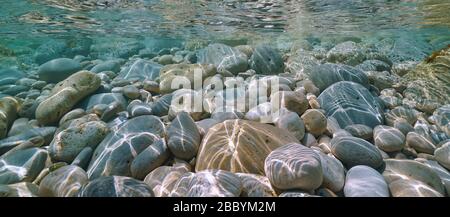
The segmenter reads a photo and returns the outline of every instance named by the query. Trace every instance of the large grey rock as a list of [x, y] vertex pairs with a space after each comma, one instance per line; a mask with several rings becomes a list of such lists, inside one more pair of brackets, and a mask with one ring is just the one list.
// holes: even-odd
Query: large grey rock
[[198, 53], [198, 62], [202, 64], [213, 64], [219, 70], [217, 71], [225, 70], [235, 74], [246, 71], [248, 67], [248, 57], [243, 53], [237, 49], [223, 44], [219, 44], [211, 44], [209, 45]]
[[167, 131], [167, 144], [171, 152], [177, 157], [181, 159], [188, 160], [192, 159], [196, 155], [201, 141], [200, 134], [196, 125], [194, 121], [187, 112], [180, 112], [172, 122]]
[[20, 182], [32, 182], [38, 176], [42, 169], [44, 169], [45, 165], [48, 155], [47, 151], [37, 148], [30, 148], [28, 149], [15, 151], [15, 152], [10, 154], [1, 156], [0, 159], [0, 184], [12, 184]]
[[82, 67], [79, 62], [66, 58], [58, 58], [60, 59], [55, 59], [45, 63], [40, 66], [37, 73], [38, 73], [39, 79], [48, 82], [52, 83], [56, 83], [61, 81], [65, 79], [71, 75], [81, 70], [83, 68]]
[[219, 170], [206, 170], [195, 173], [190, 172], [183, 174], [175, 184], [172, 191], [169, 196], [174, 197], [236, 197], [240, 196], [242, 188], [242, 184], [240, 178], [233, 173], [227, 171]]
[[294, 189], [313, 190], [317, 188], [322, 184], [323, 177], [322, 167], [320, 157], [312, 149], [297, 143], [292, 143], [280, 147], [271, 152], [267, 157], [265, 161], [265, 173], [273, 186], [279, 189], [286, 190]]
[[322, 92], [318, 98], [320, 105], [326, 112], [327, 117], [331, 117], [335, 118], [341, 127], [344, 128], [349, 125], [356, 124], [363, 124], [373, 128], [384, 123], [383, 107], [381, 103], [379, 103], [378, 98], [373, 96], [365, 87], [357, 83], [346, 81], [342, 81], [332, 85]]
[[119, 175], [120, 176], [131, 176], [131, 165], [135, 157], [155, 141], [163, 137], [165, 133], [165, 128], [163, 123], [157, 117], [148, 115], [144, 116], [139, 116], [129, 120], [117, 126], [117, 129], [107, 135], [105, 139], [97, 146], [87, 171], [90, 180], [103, 176]]
[[351, 81], [360, 84], [364, 86], [368, 86], [368, 78], [365, 73], [353, 67], [345, 65], [339, 64], [327, 63], [313, 67], [309, 75], [309, 77], [314, 84], [322, 91], [333, 84], [342, 81]]
[[39, 195], [42, 197], [73, 197], [77, 196], [79, 191], [84, 184], [88, 183], [88, 178], [84, 170], [77, 166], [67, 165], [69, 166], [64, 166], [56, 170], [51, 172], [47, 175], [42, 180], [39, 185]]
[[281, 56], [276, 49], [273, 48], [267, 45], [260, 45], [255, 48], [255, 49], [249, 61], [250, 65], [251, 68], [256, 71], [257, 74], [261, 74], [265, 75], [276, 74], [282, 73], [284, 69], [284, 62]]
[[153, 197], [154, 195], [153, 191], [148, 185], [141, 181], [132, 178], [120, 176], [108, 176], [106, 177], [101, 177], [94, 180], [83, 186], [79, 194], [80, 197]]
[[345, 197], [390, 197], [388, 185], [381, 174], [377, 171], [370, 167], [362, 165], [360, 165], [351, 168], [347, 173], [344, 190]]
[[85, 97], [92, 93], [99, 88], [101, 83], [100, 79], [96, 74], [86, 71], [81, 71], [77, 73], [72, 75], [65, 80], [57, 84], [52, 90], [51, 94], [47, 99], [40, 103], [36, 110], [36, 119], [42, 124], [54, 124], [58, 122], [62, 116], [63, 116], [72, 109], [73, 106], [80, 101]]
[[361, 165], [365, 165], [377, 169], [383, 164], [383, 160], [381, 154], [374, 145], [362, 139], [354, 137], [349, 137], [343, 136], [341, 137], [335, 137], [330, 141], [331, 145], [331, 150], [334, 156], [337, 158], [349, 169], [354, 166]]

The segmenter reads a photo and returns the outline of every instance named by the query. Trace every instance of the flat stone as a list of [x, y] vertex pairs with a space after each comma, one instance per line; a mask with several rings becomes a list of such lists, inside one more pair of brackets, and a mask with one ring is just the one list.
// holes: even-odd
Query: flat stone
[[344, 193], [346, 197], [389, 197], [390, 195], [388, 185], [381, 174], [377, 171], [370, 167], [364, 165], [360, 165], [351, 168], [347, 173], [345, 182]]
[[201, 159], [196, 161], [196, 171], [208, 169], [219, 169], [234, 172], [250, 173], [264, 175], [264, 161], [269, 153], [280, 146], [290, 143], [299, 143], [295, 136], [285, 130], [280, 129], [270, 125], [251, 121], [241, 120], [228, 120], [213, 126], [204, 137], [201, 144], [198, 152], [197, 159]]
[[320, 157], [312, 149], [297, 143], [293, 143], [284, 145], [272, 151], [267, 157], [265, 161], [265, 173], [273, 186], [279, 189], [285, 190], [294, 189], [313, 190], [319, 187], [322, 183], [323, 179], [323, 175]]
[[132, 178], [120, 176], [107, 176], [105, 177], [100, 177], [94, 180], [83, 186], [79, 193], [79, 197], [153, 197], [154, 195], [153, 191], [148, 185], [141, 181]]

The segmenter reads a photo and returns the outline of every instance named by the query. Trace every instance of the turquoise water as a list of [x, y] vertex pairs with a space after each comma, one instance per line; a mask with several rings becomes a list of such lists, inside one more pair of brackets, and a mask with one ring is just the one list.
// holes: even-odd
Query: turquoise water
[[404, 38], [409, 41], [420, 40], [431, 46], [422, 46], [418, 43], [412, 42], [421, 50], [428, 53], [445, 45], [450, 41], [450, 2], [433, 0], [374, 0], [366, 1], [362, 0], [348, 1], [332, 0], [262, 1], [190, 1], [128, 0], [2, 0], [0, 10], [0, 40], [2, 65], [31, 64], [26, 55], [33, 53], [40, 45], [51, 40], [75, 41], [88, 40], [104, 42], [108, 40], [117, 41], [141, 41], [157, 39], [174, 40], [183, 42], [192, 40], [225, 41], [238, 44], [265, 41], [285, 43], [308, 39], [313, 40], [340, 40], [339, 38], [365, 39], [384, 38]]

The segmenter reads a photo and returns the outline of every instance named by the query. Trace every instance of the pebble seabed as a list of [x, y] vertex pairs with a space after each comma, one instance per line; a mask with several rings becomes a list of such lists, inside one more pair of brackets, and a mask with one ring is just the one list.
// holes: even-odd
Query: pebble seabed
[[[26, 70], [2, 68], [0, 74], [0, 196], [91, 197], [97, 196], [140, 197], [204, 197], [209, 196], [216, 197], [305, 197], [312, 196], [335, 197], [441, 197], [450, 195], [450, 105], [448, 100], [450, 84], [450, 52], [445, 49], [434, 54], [432, 58], [415, 61], [406, 61], [360, 42], [346, 41], [329, 45], [308, 45], [295, 49], [279, 49], [271, 44], [237, 45], [214, 43], [193, 47], [188, 44], [154, 51], [134, 43], [123, 46], [120, 51], [106, 58], [76, 55], [69, 58], [63, 56], [43, 61]], [[278, 89], [266, 93], [268, 101], [252, 106], [246, 103], [242, 109], [231, 109], [236, 101], [248, 98], [244, 91], [251, 89], [258, 79], [269, 81], [276, 79], [279, 83]], [[171, 85], [177, 76], [183, 76], [190, 81], [194, 80], [193, 72], [202, 71], [203, 81], [214, 80], [225, 86], [232, 81], [241, 85], [225, 91], [215, 90], [213, 85], [172, 90]], [[200, 96], [204, 109], [192, 111], [182, 104], [172, 103], [184, 96]], [[270, 102], [278, 99], [280, 104], [279, 113], [273, 113]], [[213, 99], [223, 100], [229, 110], [221, 111]]]

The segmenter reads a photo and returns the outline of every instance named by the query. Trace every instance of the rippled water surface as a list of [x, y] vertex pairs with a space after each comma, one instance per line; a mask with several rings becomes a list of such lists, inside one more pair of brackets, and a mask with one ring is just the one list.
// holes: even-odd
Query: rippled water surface
[[342, 37], [359, 38], [392, 37], [423, 38], [436, 49], [446, 44], [450, 39], [450, 1], [444, 0], [300, 0], [274, 0], [244, 1], [232, 0], [218, 1], [194, 0], [190, 1], [164, 0], [1, 0], [0, 15], [0, 55], [5, 56], [18, 55], [29, 52], [50, 39], [76, 40], [83, 38], [103, 41], [127, 38], [135, 38], [142, 40], [149, 38], [165, 38], [185, 40], [224, 40], [239, 41], [266, 40], [288, 41], [313, 38], [335, 38]]

